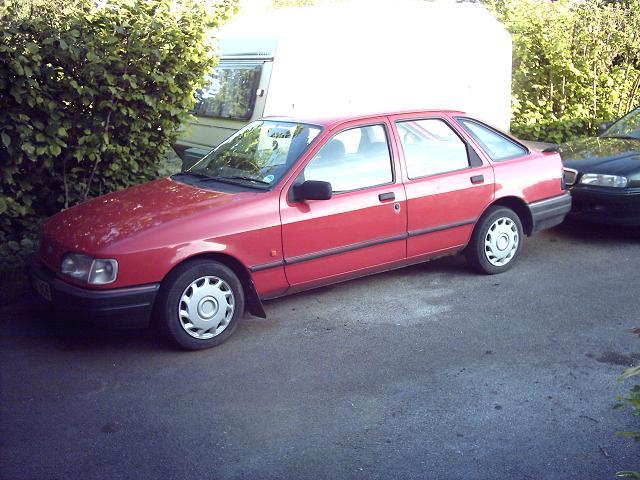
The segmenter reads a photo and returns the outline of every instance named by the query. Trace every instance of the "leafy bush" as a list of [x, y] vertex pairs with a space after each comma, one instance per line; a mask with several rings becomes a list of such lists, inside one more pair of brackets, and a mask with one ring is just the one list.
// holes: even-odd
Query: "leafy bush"
[[552, 119], [540, 118], [533, 120], [537, 116], [531, 115], [524, 124], [516, 121], [512, 123], [511, 131], [516, 135], [522, 138], [547, 142], [560, 143], [573, 139], [579, 136], [593, 135], [597, 134], [597, 127], [602, 122], [586, 118], [569, 118], [556, 120]]
[[512, 33], [513, 47], [512, 104], [512, 132], [525, 138], [561, 142], [580, 135], [594, 134], [600, 121], [616, 119], [636, 106], [640, 100], [640, 0], [626, 0], [619, 2], [608, 2], [601, 0], [586, 0], [578, 2], [571, 0], [546, 1], [542, 0], [484, 0], [485, 4], [507, 28]]
[[[635, 384], [627, 394], [615, 398], [618, 402], [614, 407], [619, 409], [630, 408], [633, 416], [640, 417], [640, 384]], [[640, 364], [627, 369], [618, 377], [618, 381], [621, 382], [632, 377], [640, 376]], [[618, 432], [619, 436], [632, 439], [636, 441], [640, 441], [640, 430], [634, 430], [636, 431]], [[640, 479], [640, 471], [622, 471], [615, 474], [620, 477]], [[635, 328], [630, 331], [640, 337], [640, 328]]]
[[31, 0], [8, 0], [0, 10], [0, 128], [0, 258], [3, 262], [28, 249], [40, 219], [91, 197], [151, 179], [157, 175], [160, 159], [174, 141], [194, 101], [193, 93], [201, 84], [205, 75], [215, 64], [210, 32], [236, 9], [236, 0], [203, 2], [196, 0]]

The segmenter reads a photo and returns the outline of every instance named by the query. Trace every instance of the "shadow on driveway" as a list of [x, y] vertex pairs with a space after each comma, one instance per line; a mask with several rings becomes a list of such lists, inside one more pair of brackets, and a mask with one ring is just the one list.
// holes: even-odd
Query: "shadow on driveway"
[[41, 347], [48, 348], [53, 347], [58, 350], [71, 352], [109, 350], [126, 350], [147, 351], [171, 348], [150, 329], [115, 330], [56, 314], [33, 292], [28, 292], [24, 298], [13, 304], [0, 308], [0, 324], [5, 341], [11, 338], [11, 344], [15, 346], [37, 344]]
[[613, 226], [609, 225], [593, 224], [568, 219], [559, 226], [551, 230], [560, 237], [567, 240], [578, 240], [582, 243], [593, 243], [598, 244], [617, 243], [621, 242], [626, 243], [636, 243], [640, 238], [640, 227]]

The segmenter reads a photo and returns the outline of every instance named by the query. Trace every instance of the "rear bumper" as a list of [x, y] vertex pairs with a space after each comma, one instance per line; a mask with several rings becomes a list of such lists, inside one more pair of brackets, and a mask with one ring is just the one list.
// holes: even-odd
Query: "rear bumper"
[[562, 195], [529, 204], [529, 208], [531, 213], [532, 223], [532, 233], [558, 225], [563, 221], [571, 209], [572, 203], [572, 199], [570, 193], [564, 193]]
[[[156, 295], [159, 289], [159, 284], [153, 284], [109, 290], [91, 290], [74, 286], [59, 279], [48, 269], [37, 262], [33, 262], [30, 270], [33, 284], [39, 283], [36, 289], [42, 297], [43, 285], [48, 285], [49, 298], [44, 297], [57, 311], [101, 325], [119, 328], [143, 328], [149, 325]], [[48, 289], [44, 286], [45, 294]]]
[[602, 224], [626, 226], [640, 226], [640, 189], [599, 189], [583, 187], [573, 187], [571, 191], [573, 199], [573, 206], [569, 217], [582, 221]]

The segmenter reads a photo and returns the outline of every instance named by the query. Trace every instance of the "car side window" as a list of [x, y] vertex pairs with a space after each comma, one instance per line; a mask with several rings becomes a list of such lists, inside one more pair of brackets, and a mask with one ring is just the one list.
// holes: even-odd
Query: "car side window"
[[397, 127], [404, 155], [408, 178], [413, 179], [467, 168], [470, 164], [466, 145], [447, 123], [439, 119], [423, 119], [397, 122]]
[[356, 127], [339, 133], [326, 142], [305, 168], [303, 175], [305, 180], [325, 181], [331, 183], [333, 192], [337, 193], [381, 185], [393, 182], [393, 172], [387, 134], [384, 125], [373, 125], [362, 127]]
[[525, 155], [529, 152], [527, 149], [489, 127], [477, 121], [466, 118], [457, 118], [463, 127], [478, 143], [489, 156], [492, 160], [497, 161], [505, 160]]

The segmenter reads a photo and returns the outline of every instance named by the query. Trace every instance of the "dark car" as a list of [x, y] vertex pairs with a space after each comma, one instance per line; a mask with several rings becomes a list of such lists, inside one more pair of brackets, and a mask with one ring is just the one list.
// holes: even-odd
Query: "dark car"
[[570, 186], [573, 199], [573, 205], [570, 216], [577, 219], [591, 222], [617, 225], [640, 226], [640, 107], [611, 124], [603, 124], [602, 132], [598, 137], [581, 139], [561, 145], [560, 149], [565, 169], [565, 183]]

